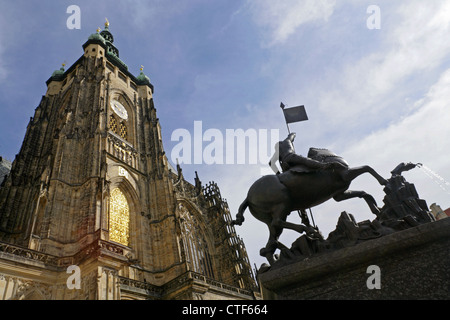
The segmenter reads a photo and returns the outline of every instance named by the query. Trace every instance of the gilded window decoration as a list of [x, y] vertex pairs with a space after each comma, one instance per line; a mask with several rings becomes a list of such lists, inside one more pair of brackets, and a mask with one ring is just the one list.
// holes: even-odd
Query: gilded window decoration
[[127, 246], [129, 245], [129, 227], [130, 219], [129, 208], [127, 200], [125, 196], [118, 187], [111, 192], [110, 197], [110, 203], [109, 226], [109, 236], [110, 240]]
[[110, 118], [109, 127], [112, 132], [117, 133], [118, 130], [117, 121], [113, 115], [111, 115]]
[[186, 208], [183, 204], [179, 204], [178, 208], [180, 213], [181, 233], [182, 240], [187, 262], [190, 269], [192, 271], [214, 278], [213, 270], [210, 256], [206, 240], [197, 220]]
[[121, 137], [125, 140], [129, 139], [128, 138], [127, 129], [126, 124], [122, 121], [120, 124], [120, 129], [119, 133], [120, 137]]
[[125, 140], [128, 140], [128, 132], [127, 127], [125, 121], [122, 121], [119, 123], [114, 115], [110, 115], [109, 127], [110, 131], [116, 134]]

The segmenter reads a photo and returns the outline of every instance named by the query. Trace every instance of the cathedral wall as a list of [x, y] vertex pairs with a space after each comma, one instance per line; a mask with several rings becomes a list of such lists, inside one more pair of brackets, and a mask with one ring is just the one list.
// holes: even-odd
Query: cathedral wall
[[[204, 197], [200, 181], [195, 187], [187, 183], [175, 191], [174, 180], [162, 143], [161, 128], [152, 99], [153, 87], [143, 72], [136, 79], [119, 58], [117, 49], [112, 44], [112, 36], [106, 27], [101, 33], [111, 40], [102, 39], [100, 34], [93, 34], [83, 46], [84, 54], [67, 71], [57, 70], [47, 82], [48, 89], [29, 124], [21, 150], [13, 164], [11, 175], [0, 190], [0, 242], [0, 272], [0, 299], [109, 299], [157, 297], [162, 298], [195, 298], [194, 293], [209, 299], [231, 296], [218, 281], [222, 281], [231, 287], [236, 285], [234, 266], [235, 255], [228, 238], [232, 237], [222, 217], [224, 210], [213, 212]], [[69, 266], [78, 266], [81, 271], [81, 289], [71, 289], [67, 283]], [[189, 207], [189, 215], [182, 217], [177, 209], [182, 202]], [[186, 283], [181, 284], [177, 282], [181, 276]], [[178, 181], [184, 180], [179, 170]]]
[[111, 263], [104, 263], [108, 266], [101, 266], [95, 259], [90, 259], [76, 266], [78, 271], [71, 269], [72, 266], [53, 268], [53, 272], [50, 268], [43, 266], [33, 266], [33, 262], [29, 261], [24, 261], [21, 263], [1, 259], [0, 264], [0, 300], [112, 300], [120, 299], [120, 290], [117, 270], [107, 265]]

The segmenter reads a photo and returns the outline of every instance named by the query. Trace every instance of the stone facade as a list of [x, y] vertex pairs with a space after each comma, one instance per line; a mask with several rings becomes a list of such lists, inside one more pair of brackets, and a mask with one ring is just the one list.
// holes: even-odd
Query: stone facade
[[[69, 68], [55, 71], [47, 82], [48, 88], [27, 127], [23, 145], [12, 164], [11, 171], [0, 189], [0, 299], [253, 299], [256, 285], [244, 245], [231, 224], [231, 214], [215, 183], [203, 186], [197, 175], [195, 185], [185, 181], [181, 167], [172, 168], [166, 157], [162, 142], [161, 129], [153, 101], [154, 88], [142, 70], [138, 77], [133, 76], [121, 59], [107, 24], [101, 33], [93, 34], [83, 46], [84, 54]], [[81, 289], [70, 289], [68, 283], [68, 266], [79, 266]]]

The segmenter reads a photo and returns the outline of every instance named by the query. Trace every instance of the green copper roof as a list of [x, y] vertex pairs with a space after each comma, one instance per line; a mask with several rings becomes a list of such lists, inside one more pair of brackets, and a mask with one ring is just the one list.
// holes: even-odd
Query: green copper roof
[[144, 74], [142, 70], [141, 71], [138, 77], [137, 78], [138, 82], [139, 80], [139, 84], [150, 84], [150, 80], [149, 77]]
[[100, 33], [96, 32], [98, 33], [91, 34], [88, 39], [89, 40], [95, 40], [100, 41], [104, 44], [106, 45], [106, 41], [105, 41], [104, 37], [102, 37]]
[[61, 67], [59, 70], [55, 70], [52, 75], [52, 77], [59, 76], [63, 75], [64, 73], [64, 67]]
[[64, 68], [65, 64], [63, 64], [61, 68], [59, 70], [55, 70], [52, 74], [52, 75], [49, 80], [50, 81], [56, 80], [57, 81], [61, 81], [64, 77], [65, 70]]
[[128, 70], [128, 67], [115, 53], [108, 50], [106, 53], [107, 57], [108, 57], [127, 70]]

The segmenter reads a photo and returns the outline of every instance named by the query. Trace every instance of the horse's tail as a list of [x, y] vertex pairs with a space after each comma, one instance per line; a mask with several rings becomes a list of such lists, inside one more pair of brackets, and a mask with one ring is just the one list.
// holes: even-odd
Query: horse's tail
[[244, 212], [248, 206], [249, 205], [247, 197], [242, 204], [240, 206], [238, 212], [236, 216], [236, 220], [231, 221], [232, 225], [242, 225], [245, 219], [244, 218]]

